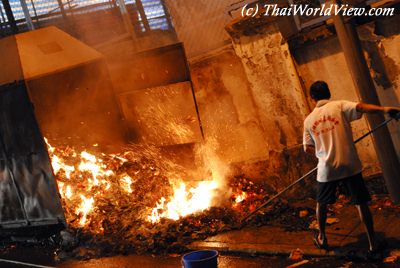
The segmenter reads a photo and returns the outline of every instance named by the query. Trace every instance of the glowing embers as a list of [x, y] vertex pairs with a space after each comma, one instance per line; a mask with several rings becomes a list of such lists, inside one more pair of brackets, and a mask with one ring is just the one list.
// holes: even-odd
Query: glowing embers
[[246, 192], [242, 192], [241, 194], [236, 195], [235, 200], [235, 204], [238, 204], [242, 202], [247, 198], [247, 194]]
[[65, 188], [65, 183], [61, 182], [58, 182], [58, 184], [59, 192], [62, 198], [71, 199], [73, 195], [73, 193], [71, 185], [67, 185]]
[[187, 188], [185, 183], [181, 182], [179, 187], [174, 188], [174, 194], [166, 204], [166, 198], [161, 198], [160, 200], [152, 211], [150, 217], [149, 215], [148, 220], [154, 223], [159, 221], [162, 218], [166, 218], [176, 220], [187, 215], [202, 211], [210, 207], [218, 185], [216, 181], [203, 181], [198, 184], [198, 186], [189, 190], [185, 189]]
[[127, 193], [132, 193], [133, 191], [131, 187], [132, 187], [132, 182], [133, 184], [132, 178], [129, 176], [127, 175], [122, 178], [121, 178], [120, 182], [122, 186]]
[[[127, 161], [121, 157], [117, 157], [113, 155], [107, 156], [101, 153], [99, 158], [93, 154], [83, 151], [77, 154], [74, 149], [68, 147], [62, 150], [51, 146], [46, 139], [54, 173], [56, 175], [59, 192], [63, 200], [64, 208], [67, 218], [69, 224], [76, 227], [83, 227], [88, 225], [97, 207], [96, 201], [104, 196], [107, 192], [111, 190], [112, 184], [115, 188], [118, 184], [113, 185], [112, 181], [116, 176], [113, 170], [106, 165], [105, 161], [100, 157], [107, 157], [110, 159], [108, 164], [113, 164], [115, 168]], [[124, 177], [126, 182], [129, 176]]]
[[[162, 156], [157, 148], [138, 145], [127, 147], [122, 153], [114, 154], [94, 153], [87, 150], [79, 152], [70, 147], [56, 148], [48, 144], [49, 151], [68, 225], [73, 228], [81, 228], [92, 233], [98, 233], [109, 232], [111, 226], [123, 226], [127, 228], [134, 222], [142, 224], [158, 224], [161, 219], [178, 220], [189, 215], [203, 212], [211, 207], [222, 206], [231, 206], [235, 207], [246, 198], [246, 194], [238, 190], [232, 191], [230, 186], [226, 184], [227, 168], [214, 153], [211, 146], [202, 147], [198, 155], [207, 160], [203, 162], [206, 168], [193, 171], [192, 178], [204, 178], [204, 180], [193, 183], [189, 183], [185, 180], [186, 170], [177, 164]], [[241, 210], [239, 205], [236, 209]]]
[[101, 184], [107, 185], [106, 186], [105, 190], [107, 190], [111, 187], [107, 180], [101, 178], [106, 178], [109, 176], [115, 175], [113, 171], [108, 169], [107, 168], [102, 162], [104, 162], [102, 160], [98, 160], [95, 155], [90, 154], [87, 152], [83, 151], [80, 155], [81, 157], [81, 161], [78, 167], [79, 170], [83, 172], [88, 172], [90, 173], [92, 178], [89, 181], [90, 186], [98, 186]]
[[80, 206], [76, 209], [76, 213], [77, 215], [81, 215], [79, 222], [80, 225], [83, 226], [87, 223], [87, 215], [93, 210], [94, 198], [92, 197], [88, 198], [82, 195], [80, 195], [82, 202]]

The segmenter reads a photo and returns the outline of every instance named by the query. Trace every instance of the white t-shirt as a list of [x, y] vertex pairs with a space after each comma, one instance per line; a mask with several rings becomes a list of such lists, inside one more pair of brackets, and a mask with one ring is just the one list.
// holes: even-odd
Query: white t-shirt
[[315, 108], [304, 121], [303, 146], [310, 145], [315, 146], [316, 152], [316, 156], [319, 160], [318, 165], [317, 181], [321, 182], [325, 182], [337, 180], [361, 173], [362, 167], [354, 142], [350, 122], [361, 118], [362, 114], [356, 111], [357, 103], [348, 101], [339, 101], [319, 100]]

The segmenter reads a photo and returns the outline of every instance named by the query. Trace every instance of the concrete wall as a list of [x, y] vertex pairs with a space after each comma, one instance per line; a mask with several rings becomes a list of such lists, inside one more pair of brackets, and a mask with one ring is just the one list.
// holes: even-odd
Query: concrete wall
[[269, 151], [281, 151], [289, 147], [295, 147], [302, 143], [302, 135], [301, 131], [304, 117], [309, 113], [302, 90], [287, 44], [282, 42], [282, 36], [273, 25], [269, 31], [262, 36], [244, 37], [234, 42], [233, 49], [229, 46], [217, 53], [211, 54], [192, 63], [191, 68], [192, 77], [199, 105], [201, 117], [206, 136], [221, 136], [221, 142], [230, 147], [224, 153], [231, 162], [268, 158]]
[[[274, 22], [266, 24], [262, 30], [249, 36], [244, 34], [235, 34], [232, 38], [232, 45], [218, 51], [210, 52], [205, 56], [196, 58], [191, 65], [191, 73], [199, 103], [200, 113], [206, 138], [216, 137], [220, 145], [220, 154], [228, 163], [233, 163], [237, 171], [253, 178], [267, 179], [272, 187], [277, 189], [295, 179], [315, 163], [301, 151], [303, 120], [313, 107], [305, 92], [315, 80], [326, 80], [332, 89], [333, 99], [359, 100], [338, 41], [335, 36], [290, 50]], [[373, 34], [374, 30], [369, 25], [359, 28], [360, 35], [382, 105], [399, 106], [400, 80], [399, 76], [400, 58], [400, 35], [393, 35], [385, 37]], [[365, 175], [373, 175], [381, 172], [371, 137], [357, 145], [363, 163]], [[354, 135], [357, 138], [369, 130], [367, 122], [364, 118], [353, 123]], [[399, 125], [393, 122], [389, 127], [398, 153], [400, 154], [400, 146]]]
[[[382, 46], [380, 47], [384, 50], [384, 54], [387, 60], [386, 62], [391, 75], [392, 87], [389, 89], [379, 91], [379, 95], [383, 103], [391, 106], [400, 105], [400, 34], [392, 37], [383, 39], [381, 42]], [[400, 158], [400, 124], [390, 124], [390, 130], [392, 134], [393, 140], [396, 147], [399, 158]]]
[[230, 42], [229, 36], [224, 29], [225, 26], [231, 19], [225, 10], [230, 4], [237, 2], [237, 0], [219, 0], [215, 1], [201, 0], [164, 0], [171, 16], [174, 27], [180, 41], [184, 42], [187, 54], [189, 58], [200, 55], [221, 47]]
[[[390, 83], [385, 87], [378, 83], [378, 78], [376, 74], [374, 78], [380, 100], [382, 105], [393, 106], [400, 106], [400, 33], [391, 37], [383, 38], [382, 37], [375, 41], [375, 45], [378, 51], [374, 52], [372, 51], [368, 53], [369, 61], [372, 62], [372, 58], [377, 56], [382, 60], [382, 64], [381, 68], [376, 68], [371, 64], [372, 73], [379, 74], [384, 73]], [[399, 159], [400, 157], [400, 124], [396, 123], [390, 123], [389, 128]]]
[[303, 119], [309, 112], [289, 49], [275, 25], [271, 25], [264, 34], [236, 39], [232, 45], [208, 54], [191, 62], [190, 69], [199, 107], [200, 115], [206, 139], [215, 139], [218, 144], [218, 154], [226, 162], [232, 164], [235, 174], [243, 174], [252, 178], [266, 180], [271, 187], [277, 189], [281, 188], [300, 176], [304, 172], [309, 170], [315, 163], [302, 152], [302, 133]]
[[304, 98], [303, 92], [287, 43], [283, 41], [283, 37], [274, 24], [270, 24], [265, 31], [265, 33], [253, 36], [243, 36], [234, 41], [235, 52], [241, 59], [248, 77], [255, 100], [255, 104], [259, 112], [262, 126], [267, 136], [269, 150], [281, 150], [287, 147], [292, 147], [302, 143], [302, 136], [299, 132], [303, 125], [303, 120], [308, 111]]
[[221, 149], [219, 155], [227, 162], [237, 162], [265, 158], [268, 154], [268, 143], [260, 121], [259, 112], [255, 105], [255, 100], [251, 91], [251, 87], [239, 57], [235, 55], [234, 50], [230, 46], [218, 52], [211, 54], [191, 64], [191, 71], [200, 114], [206, 140], [207, 139], [215, 139], [218, 143]]

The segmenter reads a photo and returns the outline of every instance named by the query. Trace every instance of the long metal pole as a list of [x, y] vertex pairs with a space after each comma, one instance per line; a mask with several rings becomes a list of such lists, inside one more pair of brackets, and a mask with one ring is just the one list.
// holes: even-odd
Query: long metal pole
[[270, 203], [283, 194], [305, 179], [316, 171], [317, 171], [318, 167], [316, 167], [310, 171], [294, 182], [288, 186], [280, 192], [275, 195], [267, 201], [261, 205], [252, 212], [246, 216], [241, 220], [241, 226], [250, 218], [259, 211], [263, 208], [269, 205]]
[[[316, 171], [317, 171], [318, 167], [316, 167], [310, 171], [294, 182], [278, 193], [257, 208], [252, 212], [243, 218], [242, 217], [241, 223], [241, 227], [243, 226], [245, 222], [260, 210], [268, 205], [277, 198], [289, 190], [312, 174]], [[359, 142], [379, 129], [380, 129], [385, 126], [393, 120], [395, 118], [390, 118], [383, 122], [373, 129], [359, 138], [354, 141], [354, 143], [358, 143]], [[400, 120], [400, 113], [396, 119], [396, 120]]]

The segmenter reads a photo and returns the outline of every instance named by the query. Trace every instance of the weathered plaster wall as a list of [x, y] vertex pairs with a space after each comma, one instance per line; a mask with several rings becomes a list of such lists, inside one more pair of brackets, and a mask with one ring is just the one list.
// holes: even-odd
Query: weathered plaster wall
[[214, 139], [218, 142], [220, 150], [219, 155], [228, 163], [259, 159], [268, 155], [268, 147], [267, 138], [260, 123], [259, 112], [256, 107], [255, 103], [245, 71], [240, 60], [235, 54], [231, 46], [229, 46], [224, 49], [216, 53], [210, 54], [205, 58], [199, 59], [191, 64], [191, 72], [205, 136], [206, 139]]
[[305, 160], [305, 155], [302, 151], [302, 130], [303, 120], [308, 110], [288, 47], [275, 24], [270, 25], [269, 30], [255, 36], [236, 39], [232, 46], [232, 40], [224, 28], [232, 20], [225, 12], [227, 6], [238, 1], [232, 0], [209, 1], [201, 0], [165, 0], [179, 40], [184, 42], [186, 52], [191, 63], [190, 69], [198, 103], [205, 139], [215, 139], [218, 143], [218, 154], [228, 163], [235, 163], [236, 173], [242, 173], [253, 178], [268, 179], [273, 187], [278, 188], [286, 185], [308, 169], [304, 162], [314, 164], [310, 159]]
[[[387, 37], [380, 36], [373, 34], [373, 28], [369, 27], [362, 27], [359, 31], [366, 52], [366, 56], [371, 70], [371, 74], [374, 79], [375, 85], [382, 105], [391, 106], [400, 106], [400, 34]], [[399, 157], [400, 157], [400, 125], [397, 123], [390, 123], [389, 128], [390, 132]]]
[[[384, 104], [392, 106], [400, 106], [400, 34], [395, 36], [383, 39], [380, 43], [386, 60], [384, 61], [386, 65], [389, 72], [389, 77], [392, 83], [392, 88], [383, 89], [379, 90], [379, 96]], [[392, 134], [393, 140], [397, 150], [400, 159], [400, 124], [394, 124], [390, 124], [389, 128]]]
[[225, 11], [226, 7], [233, 3], [237, 2], [237, 0], [219, 0], [215, 1], [201, 0], [165, 0], [166, 5], [170, 13], [174, 27], [180, 41], [184, 42], [187, 54], [189, 58], [203, 54], [205, 54], [210, 51], [222, 47], [230, 42], [229, 37], [224, 28], [225, 26], [231, 19]]
[[255, 100], [255, 104], [259, 112], [261, 123], [266, 135], [268, 143], [268, 151], [279, 151], [288, 147], [292, 147], [302, 143], [302, 133], [298, 130], [302, 130], [304, 117], [308, 114], [308, 109], [305, 102], [303, 92], [287, 43], [283, 41], [283, 37], [273, 23], [267, 27], [264, 34], [252, 36], [243, 36], [238, 39], [234, 40], [234, 46], [236, 53], [242, 60], [251, 88]]
[[384, 90], [384, 94], [382, 94], [382, 98], [384, 95], [388, 96], [387, 101], [392, 100], [393, 105], [399, 104], [400, 100], [400, 35], [399, 35], [388, 38], [382, 39], [380, 43], [381, 48], [385, 57], [385, 63], [388, 69], [389, 73], [388, 74], [393, 86], [390, 90]]
[[[302, 152], [302, 137], [303, 121], [309, 112], [311, 104], [307, 99], [304, 91], [316, 80], [326, 80], [331, 86], [334, 99], [358, 100], [344, 57], [337, 39], [333, 38], [291, 51], [274, 22], [270, 22], [260, 27], [250, 35], [238, 33], [229, 37], [224, 30], [224, 26], [231, 20], [224, 12], [226, 6], [236, 1], [227, 0], [210, 2], [203, 0], [166, 0], [179, 40], [184, 42], [186, 51], [191, 62], [191, 73], [206, 139], [217, 139], [219, 154], [226, 162], [234, 164], [238, 173], [242, 173], [254, 178], [268, 179], [273, 188], [279, 188], [294, 180], [313, 165], [313, 160]], [[381, 63], [388, 70], [393, 70], [393, 66], [399, 66], [400, 56], [397, 38], [388, 37], [381, 40], [377, 48], [380, 52], [380, 56], [390, 58]], [[380, 171], [371, 139], [366, 139], [358, 146], [364, 165], [366, 175], [375, 174]], [[399, 93], [399, 78], [391, 72], [387, 77], [392, 81], [391, 88], [386, 87], [379, 92], [383, 105], [398, 105]], [[366, 119], [354, 123], [355, 137], [359, 136], [368, 130]], [[392, 135], [399, 137], [398, 127], [391, 125]], [[378, 74], [377, 79], [383, 81]], [[371, 64], [376, 65], [372, 58]], [[399, 145], [399, 139], [394, 141]], [[296, 58], [294, 62], [292, 56]]]
[[235, 173], [245, 175], [255, 179], [267, 180], [272, 188], [278, 189], [287, 185], [315, 164], [302, 150], [302, 134], [303, 118], [309, 113], [303, 94], [287, 44], [283, 42], [281, 35], [272, 24], [267, 33], [251, 37], [245, 37], [235, 40], [234, 44], [223, 49], [192, 61], [190, 68], [206, 139], [216, 139], [219, 145], [218, 154], [228, 163], [233, 164]]

